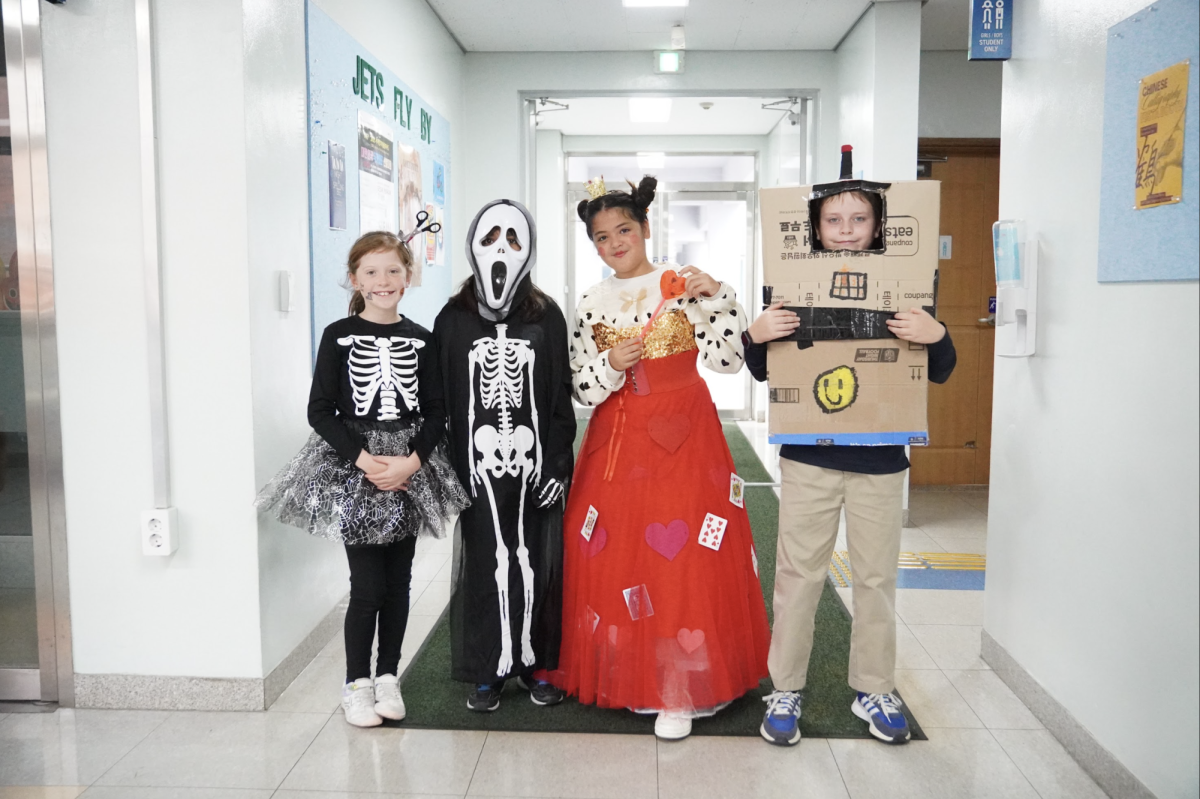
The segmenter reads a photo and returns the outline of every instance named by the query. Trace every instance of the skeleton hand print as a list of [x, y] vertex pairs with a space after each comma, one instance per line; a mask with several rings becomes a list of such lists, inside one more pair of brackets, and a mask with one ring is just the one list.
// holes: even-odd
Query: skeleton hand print
[[417, 370], [418, 362], [417, 350], [425, 346], [425, 342], [419, 339], [394, 336], [389, 338], [360, 335], [336, 339], [339, 345], [350, 347], [349, 370], [356, 415], [365, 416], [369, 413], [377, 394], [380, 398], [378, 421], [398, 420], [401, 409], [396, 404], [397, 396], [402, 397], [408, 410], [419, 411]]
[[537, 508], [546, 508], [551, 506], [564, 496], [566, 490], [564, 483], [554, 478], [546, 478], [539, 486], [540, 489], [537, 498]]

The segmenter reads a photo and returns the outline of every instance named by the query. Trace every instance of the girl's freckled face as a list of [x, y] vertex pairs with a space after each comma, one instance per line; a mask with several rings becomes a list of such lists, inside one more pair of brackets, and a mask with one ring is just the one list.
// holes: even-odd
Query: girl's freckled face
[[592, 240], [601, 259], [620, 277], [635, 271], [646, 262], [646, 254], [645, 243], [650, 234], [648, 222], [638, 223], [629, 218], [620, 208], [608, 208], [597, 213], [592, 220]]
[[398, 254], [390, 250], [379, 250], [363, 256], [353, 277], [353, 284], [362, 294], [367, 305], [382, 311], [394, 311], [403, 294], [408, 282], [408, 270]]

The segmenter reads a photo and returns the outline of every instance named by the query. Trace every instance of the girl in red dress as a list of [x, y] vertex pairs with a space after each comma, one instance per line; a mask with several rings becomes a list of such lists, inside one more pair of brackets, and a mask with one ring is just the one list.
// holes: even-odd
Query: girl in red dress
[[[731, 287], [690, 266], [677, 276], [647, 260], [645, 244], [651, 233], [645, 212], [654, 197], [657, 180], [648, 176], [630, 192], [601, 193], [577, 207], [600, 256], [615, 274], [583, 293], [572, 329], [572, 380], [575, 399], [595, 408], [584, 439], [565, 513], [563, 636], [558, 668], [550, 679], [586, 704], [658, 714], [655, 730], [659, 738], [680, 739], [690, 734], [693, 718], [710, 715], [756, 686], [766, 674], [769, 631], [742, 489], [708, 388], [697, 369], [697, 360], [716, 372], [733, 373], [743, 366], [741, 334], [748, 323]], [[675, 283], [679, 295], [658, 306]]]

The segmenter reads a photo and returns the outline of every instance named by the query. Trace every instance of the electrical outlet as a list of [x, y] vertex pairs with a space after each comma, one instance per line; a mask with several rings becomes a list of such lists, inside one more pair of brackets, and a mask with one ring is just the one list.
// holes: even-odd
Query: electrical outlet
[[178, 525], [176, 509], [172, 507], [142, 511], [141, 532], [143, 554], [149, 556], [168, 556], [174, 553], [178, 547]]

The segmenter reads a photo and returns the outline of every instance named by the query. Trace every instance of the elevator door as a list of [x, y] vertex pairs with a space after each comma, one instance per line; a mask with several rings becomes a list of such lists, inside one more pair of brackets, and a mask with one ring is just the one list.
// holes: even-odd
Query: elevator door
[[0, 237], [0, 700], [47, 700], [71, 706], [74, 700], [66, 564], [66, 545], [53, 274], [49, 217], [49, 181], [46, 151], [44, 97], [42, 87], [40, 12], [38, 3], [0, 0], [0, 26], [3, 30], [0, 77]]
[[0, 110], [5, 118], [0, 129], [0, 303], [0, 413], [0, 698], [39, 698], [28, 695], [38, 688], [37, 673], [39, 662], [26, 403], [26, 387], [20, 306], [12, 138], [9, 126], [8, 75], [0, 76]]

